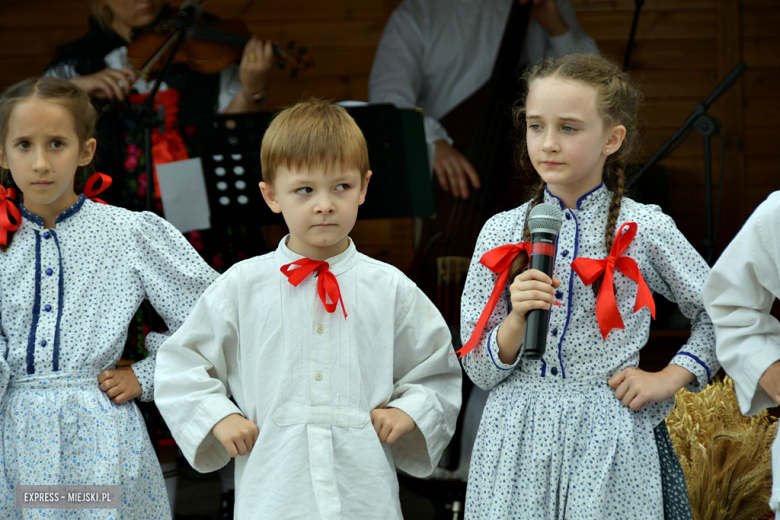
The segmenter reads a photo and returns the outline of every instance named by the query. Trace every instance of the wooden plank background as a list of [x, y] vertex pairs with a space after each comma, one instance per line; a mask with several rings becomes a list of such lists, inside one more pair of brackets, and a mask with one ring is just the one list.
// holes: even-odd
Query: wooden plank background
[[[780, 114], [780, 1], [769, 0], [648, 0], [642, 10], [631, 65], [632, 74], [644, 90], [647, 100], [641, 113], [643, 141], [642, 160], [646, 160], [659, 148], [741, 59], [750, 67], [744, 77], [711, 108], [710, 114], [720, 119], [724, 130], [726, 154], [722, 218], [716, 254], [727, 244], [756, 205], [771, 192], [780, 188], [780, 152], [774, 133]], [[242, 17], [256, 34], [285, 43], [291, 40], [308, 47], [318, 68], [293, 80], [281, 72], [274, 75], [269, 102], [273, 108], [313, 95], [339, 100], [366, 100], [368, 74], [384, 24], [399, 0], [210, 0], [208, 10], [224, 17]], [[41, 72], [51, 58], [57, 45], [77, 38], [87, 30], [88, 0], [0, 0], [0, 88]], [[664, 208], [694, 245], [699, 246], [705, 235], [703, 137], [694, 133], [662, 164], [664, 180], [669, 185], [668, 202]], [[636, 2], [631, 0], [572, 0], [582, 25], [597, 42], [602, 52], [622, 62]], [[408, 219], [359, 222], [353, 236], [366, 253], [406, 269], [412, 257], [412, 222]], [[718, 189], [719, 145], [713, 142], [713, 185]], [[280, 230], [269, 230], [269, 238], [278, 236]]]

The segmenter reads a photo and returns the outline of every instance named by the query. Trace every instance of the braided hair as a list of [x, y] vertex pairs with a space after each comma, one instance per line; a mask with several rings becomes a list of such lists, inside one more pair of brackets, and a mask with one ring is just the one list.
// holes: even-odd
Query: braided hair
[[[544, 60], [524, 74], [525, 94], [514, 104], [513, 115], [518, 141], [516, 160], [524, 171], [537, 179], [531, 194], [532, 202], [528, 211], [543, 201], [546, 185], [532, 167], [527, 148], [525, 110], [527, 95], [533, 82], [546, 77], [553, 77], [581, 82], [595, 88], [597, 93], [597, 109], [606, 130], [620, 124], [626, 128], [626, 135], [619, 149], [607, 157], [602, 175], [606, 186], [613, 194], [610, 204], [604, 241], [607, 250], [611, 250], [624, 192], [626, 167], [633, 158], [638, 147], [637, 111], [643, 95], [632, 83], [629, 77], [618, 64], [602, 56], [587, 54], [572, 54], [557, 58]], [[521, 252], [511, 266], [509, 283], [528, 266], [528, 255]], [[523, 238], [526, 242], [530, 240], [530, 231], [526, 214]], [[592, 286], [597, 295], [601, 283], [601, 278]]]

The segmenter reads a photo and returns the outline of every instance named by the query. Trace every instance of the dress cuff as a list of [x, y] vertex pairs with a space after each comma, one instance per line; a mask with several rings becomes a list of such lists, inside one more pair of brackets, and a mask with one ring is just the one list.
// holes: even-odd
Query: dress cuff
[[497, 339], [498, 331], [500, 327], [496, 327], [488, 336], [486, 342], [486, 348], [494, 364], [498, 369], [506, 371], [514, 369], [518, 365], [522, 355], [523, 348], [522, 345], [513, 364], [504, 364], [499, 358], [499, 347]]
[[148, 402], [154, 400], [154, 365], [149, 358], [145, 359], [132, 364], [131, 367], [142, 389], [142, 393], [138, 400], [145, 402]]
[[695, 354], [687, 351], [679, 351], [669, 363], [683, 367], [695, 375], [696, 379], [684, 387], [692, 392], [697, 393], [704, 389], [714, 374], [711, 373], [710, 368], [702, 359]]

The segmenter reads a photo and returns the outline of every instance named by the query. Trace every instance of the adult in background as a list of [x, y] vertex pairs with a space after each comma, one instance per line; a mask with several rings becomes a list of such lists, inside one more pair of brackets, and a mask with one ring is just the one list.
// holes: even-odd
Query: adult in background
[[[480, 188], [479, 174], [464, 155], [454, 148], [446, 130], [438, 121], [478, 90], [490, 79], [494, 63], [514, 0], [404, 0], [394, 11], [387, 22], [376, 53], [369, 80], [369, 101], [373, 103], [392, 103], [401, 108], [423, 107], [425, 130], [433, 170], [442, 188], [457, 197], [469, 198], [469, 185]], [[599, 53], [595, 41], [587, 35], [577, 21], [574, 9], [569, 0], [520, 0], [520, 4], [531, 4], [531, 17], [517, 67], [532, 65], [543, 58], [571, 53]]]
[[[133, 30], [150, 27], [175, 13], [163, 0], [91, 0], [92, 13], [89, 32], [80, 39], [58, 47], [54, 58], [43, 74], [71, 81], [89, 94], [102, 111], [99, 133], [105, 145], [98, 150], [98, 170], [111, 175], [115, 184], [103, 197], [110, 203], [133, 209], [145, 209], [146, 178], [141, 159], [143, 155], [143, 129], [136, 124], [138, 107], [151, 89], [154, 82], [139, 78], [130, 66], [127, 56], [127, 48]], [[172, 64], [160, 90], [159, 99], [166, 108], [166, 131], [160, 140], [166, 142], [170, 152], [176, 159], [182, 159], [182, 148], [191, 149], [194, 144], [196, 118], [202, 115], [259, 111], [264, 109], [273, 62], [272, 42], [253, 37], [245, 47], [239, 65], [234, 64], [215, 74], [208, 75], [191, 70], [184, 64]], [[203, 18], [209, 20], [214, 18], [204, 13]]]

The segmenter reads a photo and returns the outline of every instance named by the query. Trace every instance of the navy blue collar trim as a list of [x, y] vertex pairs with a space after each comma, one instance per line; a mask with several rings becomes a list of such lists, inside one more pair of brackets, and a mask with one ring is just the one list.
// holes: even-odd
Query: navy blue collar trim
[[76, 203], [62, 213], [56, 218], [55, 223], [58, 224], [63, 221], [69, 218], [79, 211], [82, 207], [86, 199], [85, 195], [82, 193]]
[[581, 209], [581, 203], [590, 195], [597, 191], [604, 186], [603, 180], [597, 187], [580, 197], [577, 201], [577, 210]]
[[561, 199], [551, 193], [547, 187], [546, 185], [545, 187], [545, 191], [549, 196], [557, 201], [560, 207], [561, 212], [562, 211], [566, 210], [565, 209], [564, 205]]
[[[79, 211], [82, 207], [86, 198], [85, 194], [80, 194], [78, 201], [60, 214], [55, 220], [55, 225], [69, 218]], [[18, 203], [17, 206], [24, 218], [42, 227], [44, 226], [44, 219], [41, 217], [32, 213], [24, 207], [23, 203]]]

